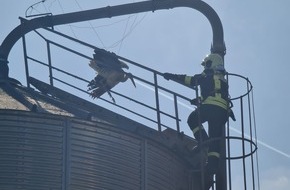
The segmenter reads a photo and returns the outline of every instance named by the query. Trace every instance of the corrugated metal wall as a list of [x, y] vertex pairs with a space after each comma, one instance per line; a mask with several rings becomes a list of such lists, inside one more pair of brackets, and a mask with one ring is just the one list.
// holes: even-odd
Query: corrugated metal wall
[[0, 190], [25, 189], [34, 190], [45, 189], [61, 189], [62, 187], [63, 176], [64, 150], [63, 142], [64, 132], [64, 121], [55, 119], [43, 117], [39, 119], [37, 115], [19, 115], [14, 112], [17, 115], [0, 113]]
[[68, 158], [71, 165], [70, 168], [70, 187], [74, 187], [74, 189], [132, 189], [140, 189], [141, 181], [141, 139], [135, 138], [111, 129], [109, 128], [103, 128], [96, 125], [95, 126], [81, 123], [74, 122], [69, 124], [69, 131], [70, 135], [67, 136], [68, 144], [72, 147], [68, 147], [70, 157]]
[[66, 190], [70, 189], [81, 190], [79, 189], [129, 190], [189, 190], [190, 177], [189, 177], [186, 166], [178, 157], [162, 145], [151, 139], [146, 139], [133, 133], [111, 126], [100, 123], [89, 122], [66, 117], [56, 116], [45, 114], [38, 114], [29, 112], [0, 110], [0, 190], [25, 189], [45, 190], [60, 189]]

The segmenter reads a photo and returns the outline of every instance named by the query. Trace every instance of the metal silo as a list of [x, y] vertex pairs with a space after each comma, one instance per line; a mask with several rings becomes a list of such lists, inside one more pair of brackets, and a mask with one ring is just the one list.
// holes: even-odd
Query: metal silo
[[[189, 163], [174, 151], [170, 145], [185, 142], [186, 138], [180, 139], [172, 129], [167, 135], [132, 121], [128, 120], [126, 125], [126, 118], [92, 104], [96, 109], [98, 113], [91, 113], [91, 119], [84, 119], [84, 113], [74, 107], [64, 100], [51, 98], [15, 83], [8, 81], [1, 81], [0, 137], [0, 189], [113, 189], [135, 190], [140, 189], [173, 189], [181, 189], [186, 190], [192, 189], [192, 178], [189, 168]], [[111, 121], [102, 120], [101, 112], [110, 115]], [[98, 118], [92, 119], [95, 114]], [[89, 103], [83, 100], [85, 104]]]

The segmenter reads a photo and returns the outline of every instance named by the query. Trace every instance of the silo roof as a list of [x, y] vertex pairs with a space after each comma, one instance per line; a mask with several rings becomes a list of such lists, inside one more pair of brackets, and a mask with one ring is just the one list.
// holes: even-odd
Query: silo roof
[[27, 111], [33, 111], [41, 113], [48, 113], [66, 116], [74, 116], [74, 114], [69, 111], [64, 109], [57, 105], [61, 101], [43, 94], [31, 88], [25, 87], [15, 80], [10, 79], [8, 80], [0, 82], [0, 109], [7, 109]]

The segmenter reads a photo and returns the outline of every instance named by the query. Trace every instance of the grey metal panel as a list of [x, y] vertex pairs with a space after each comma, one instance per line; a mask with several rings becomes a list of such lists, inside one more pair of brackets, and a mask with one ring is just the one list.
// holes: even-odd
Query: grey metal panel
[[101, 189], [110, 190], [159, 190], [194, 190], [189, 188], [189, 177], [184, 162], [167, 148], [153, 139], [120, 128], [102, 123], [97, 123], [66, 117], [18, 111], [8, 111], [3, 114], [0, 109], [0, 188], [5, 190], [18, 189], [46, 190], [50, 189], [63, 190], [97, 190]]
[[153, 142], [149, 142], [147, 146], [147, 160], [148, 164], [147, 173], [148, 178], [147, 181], [147, 190], [157, 190], [155, 189], [164, 190], [184, 190], [188, 189], [188, 174], [185, 169], [185, 165], [179, 164], [182, 163], [176, 156], [171, 153], [171, 151], [161, 146], [160, 146]]
[[74, 122], [71, 131], [71, 188], [74, 189], [97, 189], [116, 190], [114, 189], [123, 190], [133, 190], [140, 189], [141, 181], [141, 140], [128, 134], [110, 127], [102, 127], [90, 125], [85, 126]]
[[39, 118], [29, 118], [24, 115], [23, 117], [19, 116], [0, 115], [0, 189], [10, 189], [33, 189], [37, 190], [46, 189], [61, 189], [62, 183], [62, 163], [63, 159], [62, 140], [63, 126], [61, 126], [62, 122], [51, 120], [51, 124]]

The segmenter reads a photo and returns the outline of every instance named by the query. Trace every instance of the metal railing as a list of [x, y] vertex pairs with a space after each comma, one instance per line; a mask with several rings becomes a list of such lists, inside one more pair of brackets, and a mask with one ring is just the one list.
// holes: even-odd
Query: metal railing
[[[149, 116], [146, 116], [146, 113], [141, 113], [122, 105], [113, 103], [111, 101], [101, 97], [98, 99], [117, 107], [125, 111], [148, 121], [156, 124], [158, 131], [162, 131], [162, 128], [174, 128], [168, 126], [162, 122], [161, 116], [164, 116], [174, 121], [176, 125], [175, 130], [180, 132], [180, 124], [181, 120], [179, 117], [178, 101], [182, 100], [190, 102], [190, 99], [180, 94], [158, 85], [158, 77], [163, 76], [163, 74], [146, 66], [142, 65], [120, 56], [117, 56], [119, 60], [124, 61], [141, 69], [152, 74], [152, 80], [145, 79], [136, 75], [132, 75], [134, 79], [139, 81], [153, 89], [154, 89], [154, 99], [155, 105], [148, 105], [144, 103], [140, 100], [136, 98], [131, 97], [127, 94], [122, 94], [113, 90], [109, 91], [115, 96], [119, 96], [137, 105], [142, 106], [148, 110], [154, 111], [156, 115], [155, 119]], [[51, 52], [52, 47], [54, 46], [61, 49], [91, 61], [93, 58], [89, 56], [79, 52], [70, 47], [67, 47], [59, 43], [54, 41], [47, 38], [39, 32], [35, 30], [34, 32], [42, 39], [46, 42], [47, 59], [47, 63], [27, 54], [26, 45], [26, 40], [24, 35], [23, 38], [23, 44], [25, 63], [26, 74], [27, 84], [28, 88], [31, 85], [28, 80], [30, 76], [29, 67], [29, 62], [31, 61], [41, 65], [47, 67], [49, 74], [49, 84], [54, 87], [56, 81], [74, 89], [88, 95], [90, 94], [87, 90], [75, 85], [75, 81], [67, 81], [55, 75], [56, 71], [64, 75], [72, 77], [75, 80], [83, 82], [88, 84], [90, 82], [89, 80], [66, 71], [58, 67], [53, 64], [53, 58]], [[159, 102], [159, 91], [166, 93], [173, 99], [174, 110], [174, 114], [171, 114], [160, 108]], [[43, 28], [45, 30], [69, 40], [73, 41], [82, 46], [84, 46], [93, 50], [98, 48], [97, 47], [79, 40], [57, 31], [47, 28]]]

